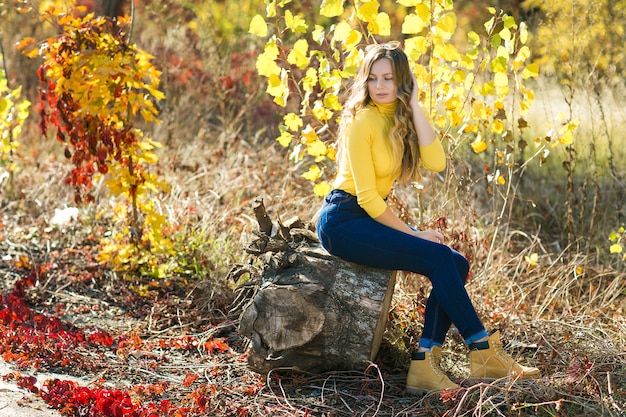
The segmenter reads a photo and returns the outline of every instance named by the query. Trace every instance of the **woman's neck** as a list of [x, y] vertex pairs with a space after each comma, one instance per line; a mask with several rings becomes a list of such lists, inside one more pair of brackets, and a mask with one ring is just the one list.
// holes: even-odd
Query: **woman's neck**
[[396, 100], [390, 103], [379, 103], [373, 100], [371, 100], [371, 104], [378, 108], [379, 112], [383, 114], [391, 114], [391, 115], [395, 113], [398, 103], [398, 101]]

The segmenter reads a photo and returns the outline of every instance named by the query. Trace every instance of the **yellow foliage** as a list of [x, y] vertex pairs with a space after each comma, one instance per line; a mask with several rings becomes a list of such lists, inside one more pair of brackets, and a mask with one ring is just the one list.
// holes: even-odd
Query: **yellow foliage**
[[307, 41], [304, 39], [297, 40], [288, 56], [288, 63], [295, 65], [300, 69], [304, 69], [308, 66], [310, 61], [307, 55], [308, 50], [309, 46]]
[[332, 185], [325, 181], [321, 181], [321, 182], [316, 183], [313, 188], [314, 194], [319, 197], [323, 197], [327, 194], [332, 190]]
[[285, 19], [286, 27], [296, 33], [306, 33], [308, 26], [304, 19], [303, 19], [301, 15], [296, 15], [294, 16], [290, 10], [286, 10], [285, 15]]
[[276, 140], [284, 147], [288, 147], [291, 143], [293, 139], [293, 135], [284, 129], [282, 132], [281, 130], [281, 134]]
[[21, 133], [22, 126], [28, 117], [31, 103], [25, 99], [21, 99], [21, 86], [14, 89], [9, 88], [8, 83], [3, 70], [0, 70], [0, 174], [3, 171], [11, 173], [15, 171], [16, 166], [13, 160], [14, 153], [18, 148], [19, 144], [17, 140]]
[[320, 14], [327, 17], [334, 17], [343, 14], [344, 9], [343, 4], [343, 0], [323, 0], [321, 5]]
[[[490, 8], [491, 18], [484, 24], [487, 34], [468, 32], [466, 45], [460, 44], [455, 36], [458, 24], [452, 1], [442, 0], [428, 3], [420, 0], [399, 0], [395, 2], [406, 8], [403, 13], [393, 13], [402, 33], [407, 35], [402, 46], [408, 57], [420, 90], [420, 98], [435, 125], [453, 143], [452, 150], [465, 142], [464, 134], [476, 135], [477, 139], [469, 144], [475, 153], [482, 153], [493, 145], [494, 155], [508, 155], [523, 138], [505, 127], [512, 126], [523, 129], [519, 116], [527, 113], [535, 94], [524, 86], [524, 80], [538, 76], [539, 64], [529, 62], [531, 55], [530, 47], [526, 45], [529, 36], [527, 27], [502, 11]], [[320, 15], [332, 18], [332, 24], [305, 29], [305, 22], [298, 22], [295, 9], [290, 2], [271, 2], [273, 8], [266, 11], [267, 22], [256, 19], [254, 32], [262, 30], [262, 22], [276, 28], [277, 33], [301, 30], [293, 40], [278, 42], [275, 35], [268, 38], [265, 49], [257, 61], [257, 69], [267, 80], [267, 91], [279, 105], [285, 106], [290, 94], [298, 94], [300, 106], [297, 120], [294, 112], [285, 118], [278, 141], [284, 146], [293, 148], [299, 158], [310, 158], [320, 170], [304, 174], [312, 182], [321, 184], [332, 171], [324, 169], [322, 162], [332, 162], [335, 150], [328, 146], [335, 138], [337, 120], [342, 108], [342, 95], [362, 60], [365, 43], [385, 42], [392, 29], [386, 3], [379, 0], [356, 0], [349, 4], [339, 0], [323, 0], [320, 9]], [[491, 179], [496, 184], [506, 184], [505, 177], [499, 174]], [[299, 87], [291, 92], [288, 88], [291, 82]], [[567, 131], [558, 137], [567, 139]], [[516, 114], [519, 120], [509, 119]], [[293, 140], [298, 134], [301, 141]], [[502, 157], [497, 162], [504, 164]]]
[[474, 152], [478, 154], [484, 152], [487, 148], [487, 144], [479, 137], [471, 145]]
[[294, 113], [289, 113], [283, 117], [286, 126], [292, 131], [297, 131], [303, 126], [303, 122], [301, 118], [297, 115]]
[[318, 165], [312, 165], [307, 172], [303, 173], [302, 177], [308, 180], [313, 182], [317, 181], [320, 177], [322, 172]]

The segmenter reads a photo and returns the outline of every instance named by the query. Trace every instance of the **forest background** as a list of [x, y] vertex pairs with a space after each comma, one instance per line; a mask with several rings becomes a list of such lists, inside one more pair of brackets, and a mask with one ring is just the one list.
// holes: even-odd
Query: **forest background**
[[[91, 415], [189, 414], [258, 415], [620, 415], [626, 410], [624, 228], [626, 183], [624, 133], [625, 2], [446, 1], [294, 2], [154, 1], [83, 1], [75, 12], [67, 14], [68, 1], [0, 1], [2, 72], [0, 79], [2, 143], [0, 155], [0, 270], [2, 275], [2, 352], [19, 371], [3, 376], [32, 391], [69, 416], [89, 408]], [[262, 196], [274, 222], [296, 216], [310, 222], [332, 177], [334, 129], [344, 90], [362, 45], [399, 39], [414, 61], [425, 108], [430, 112], [450, 157], [445, 174], [424, 174], [422, 182], [394, 190], [393, 205], [406, 220], [420, 227], [436, 227], [472, 261], [471, 296], [488, 327], [502, 329], [516, 351], [541, 368], [545, 378], [534, 384], [478, 384], [461, 394], [409, 399], [402, 394], [409, 349], [417, 342], [428, 281], [405, 273], [399, 280], [376, 372], [305, 375], [274, 373], [264, 379], [245, 367], [245, 340], [236, 335], [237, 313], [232, 304], [242, 287], [253, 281], [252, 273], [233, 282], [228, 273], [234, 266], [255, 264], [245, 250], [258, 226], [251, 212], [251, 201]], [[47, 369], [86, 378], [88, 384], [37, 381], [30, 376]], [[445, 367], [460, 379], [466, 374], [462, 349], [453, 343]], [[88, 16], [116, 16], [118, 26]]]

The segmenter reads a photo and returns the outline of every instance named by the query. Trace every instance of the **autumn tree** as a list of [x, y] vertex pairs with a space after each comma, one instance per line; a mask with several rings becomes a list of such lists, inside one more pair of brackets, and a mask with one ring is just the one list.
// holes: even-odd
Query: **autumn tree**
[[116, 268], [137, 270], [150, 275], [163, 276], [165, 265], [159, 258], [173, 254], [173, 243], [167, 235], [169, 228], [167, 217], [159, 210], [158, 199], [160, 194], [168, 191], [168, 183], [158, 178], [149, 168], [159, 160], [155, 151], [161, 145], [143, 134], [136, 119], [141, 118], [144, 123], [157, 123], [158, 112], [155, 103], [165, 97], [159, 89], [160, 72], [151, 64], [152, 56], [129, 42], [130, 18], [122, 17], [112, 20], [102, 16], [97, 17], [80, 6], [61, 7], [53, 4], [38, 16], [59, 28], [60, 35], [43, 40], [37, 48], [35, 39], [26, 38], [19, 45], [27, 55], [42, 58], [42, 63], [38, 71], [39, 79], [41, 128], [44, 135], [51, 134], [65, 147], [65, 155], [74, 165], [65, 182], [74, 187], [77, 203], [95, 201], [92, 191], [94, 180], [103, 178], [111, 197], [114, 228], [101, 242], [100, 260]]
[[588, 242], [594, 242], [593, 236], [609, 236], [612, 253], [622, 253], [621, 245], [624, 221], [624, 212], [620, 204], [612, 205], [609, 210], [597, 210], [597, 201], [621, 201], [626, 197], [624, 190], [625, 174], [619, 162], [625, 156], [622, 144], [625, 138], [621, 128], [625, 119], [621, 109], [625, 92], [624, 77], [626, 70], [626, 2], [622, 0], [614, 1], [610, 0], [588, 1], [583, 0], [546, 2], [528, 0], [523, 2], [525, 10], [534, 10], [534, 35], [532, 41], [535, 53], [543, 69], [544, 76], [552, 81], [560, 97], [564, 111], [563, 119], [585, 119], [585, 128], [581, 135], [581, 140], [568, 144], [564, 153], [562, 166], [566, 177], [564, 187], [565, 192], [564, 207], [556, 201], [555, 206], [564, 211], [564, 228], [567, 233], [567, 244], [590, 249], [594, 244], [580, 243], [581, 237], [593, 237]]

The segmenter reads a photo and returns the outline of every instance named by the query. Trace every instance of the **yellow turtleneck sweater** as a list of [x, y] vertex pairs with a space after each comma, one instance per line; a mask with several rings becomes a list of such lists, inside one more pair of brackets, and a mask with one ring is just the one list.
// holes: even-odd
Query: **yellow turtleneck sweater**
[[[357, 113], [347, 131], [344, 140], [342, 155], [339, 162], [337, 176], [333, 184], [333, 188], [342, 190], [356, 196], [359, 205], [373, 218], [380, 216], [385, 210], [387, 206], [385, 200], [399, 174], [398, 170], [393, 169], [395, 165], [389, 141], [389, 134], [394, 121], [394, 114], [398, 103], [382, 104], [373, 101]], [[438, 172], [446, 168], [446, 158], [440, 141], [436, 139], [433, 143], [427, 146], [420, 146], [420, 158], [423, 166], [427, 169]]]

